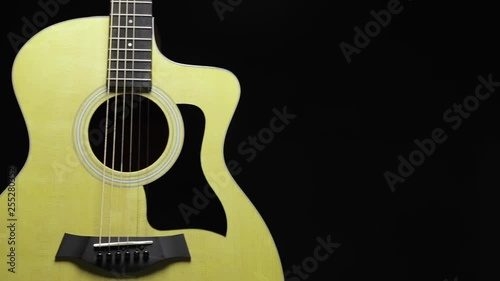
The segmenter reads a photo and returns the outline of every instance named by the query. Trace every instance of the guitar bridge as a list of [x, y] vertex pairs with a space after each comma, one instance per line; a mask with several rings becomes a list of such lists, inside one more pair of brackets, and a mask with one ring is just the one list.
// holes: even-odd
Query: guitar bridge
[[55, 258], [56, 261], [70, 261], [87, 270], [99, 275], [116, 278], [128, 278], [141, 276], [174, 262], [190, 261], [190, 254], [183, 234], [171, 236], [157, 237], [131, 237], [127, 238], [111, 237], [108, 242], [99, 241], [99, 237], [83, 236], [79, 236], [65, 233]]

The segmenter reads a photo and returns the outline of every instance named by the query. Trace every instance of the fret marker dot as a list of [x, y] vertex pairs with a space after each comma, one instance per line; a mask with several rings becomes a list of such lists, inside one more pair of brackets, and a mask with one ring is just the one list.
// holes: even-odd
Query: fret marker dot
[[128, 21], [131, 25], [133, 22], [133, 20], [131, 19]]
[[128, 43], [128, 46], [131, 47], [132, 47], [132, 43]]

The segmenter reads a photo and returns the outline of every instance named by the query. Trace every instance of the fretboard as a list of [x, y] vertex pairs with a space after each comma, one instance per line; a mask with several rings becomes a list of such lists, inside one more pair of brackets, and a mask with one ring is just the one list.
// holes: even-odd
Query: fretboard
[[151, 90], [152, 80], [152, 39], [153, 33], [152, 10], [152, 0], [111, 0], [109, 35], [108, 80], [109, 93], [146, 93]]

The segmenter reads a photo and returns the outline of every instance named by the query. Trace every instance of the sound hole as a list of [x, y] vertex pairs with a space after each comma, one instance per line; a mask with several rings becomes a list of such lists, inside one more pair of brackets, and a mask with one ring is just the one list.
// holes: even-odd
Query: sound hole
[[149, 166], [160, 157], [166, 147], [168, 138], [168, 122], [163, 112], [156, 103], [142, 96], [129, 94], [112, 97], [98, 107], [90, 121], [89, 128], [89, 139], [92, 150], [96, 157], [108, 167], [117, 171], [130, 172], [141, 170]]

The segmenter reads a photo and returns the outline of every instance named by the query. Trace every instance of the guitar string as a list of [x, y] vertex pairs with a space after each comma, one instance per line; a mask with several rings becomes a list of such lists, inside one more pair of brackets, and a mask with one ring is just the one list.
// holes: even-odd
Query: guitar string
[[[149, 167], [150, 161], [149, 157], [150, 155], [150, 137], [150, 107], [151, 101], [147, 99], [146, 104], [147, 108], [146, 109], [146, 120], [145, 122], [146, 126], [145, 131], [146, 129], [146, 139], [145, 141], [146, 143], [145, 148], [146, 146], [145, 157], [145, 165]], [[148, 195], [149, 189], [147, 183], [144, 187], [145, 191], [145, 196], [148, 197]], [[152, 20], [151, 18], [151, 45], [152, 43], [153, 29]], [[147, 230], [146, 224], [144, 224], [144, 228], [143, 230], [145, 235], [148, 235]], [[152, 57], [152, 51], [151, 54], [151, 71], [153, 62]], [[141, 231], [138, 224], [137, 227], [138, 231]], [[137, 213], [139, 214], [139, 209], [137, 209]], [[152, 0], [151, 1], [151, 8], [152, 6]], [[151, 51], [152, 49], [152, 44], [151, 46]], [[151, 9], [151, 13], [152, 15], [152, 11]]]
[[[128, 62], [126, 57], [125, 59], [126, 67], [126, 71], [131, 72], [132, 79], [130, 80], [131, 84], [130, 101], [130, 123], [129, 146], [129, 154], [128, 165], [129, 163], [128, 171], [131, 172], [132, 170], [133, 157], [134, 129], [134, 114], [135, 76], [135, 52], [133, 51], [131, 52], [132, 56], [130, 62], [131, 66], [129, 70], [128, 66]], [[126, 22], [125, 33], [126, 41], [125, 39], [126, 48], [129, 46], [128, 43], [132, 43], [131, 47], [135, 48], [136, 39], [135, 37], [136, 31], [135, 27], [136, 23], [136, 1], [130, 1], [125, 3], [127, 4], [126, 12]], [[136, 225], [140, 225], [138, 224], [139, 214], [138, 216], [139, 205], [139, 190], [140, 189], [136, 188], [136, 199], [137, 199], [135, 207], [137, 211], [136, 221]], [[139, 141], [137, 153], [140, 155], [140, 129], [141, 123], [140, 121], [141, 115], [139, 112], [139, 134], [137, 139]], [[131, 222], [131, 212], [127, 212], [127, 222]], [[129, 39], [129, 29], [128, 24], [132, 23], [131, 27], [132, 35]], [[129, 242], [130, 240], [130, 235], [126, 235], [126, 241]], [[130, 13], [129, 8], [129, 4], [132, 4], [132, 13]], [[140, 169], [140, 162], [138, 159], [137, 169]], [[129, 210], [130, 205], [129, 207], [126, 203], [125, 210]], [[124, 137], [122, 143], [122, 147], [124, 147]], [[124, 108], [125, 106], [125, 96], [124, 98]], [[133, 232], [127, 231], [128, 234]], [[130, 20], [130, 15], [132, 15]], [[132, 223], [130, 225], [134, 226]], [[126, 248], [128, 251], [128, 246]], [[139, 109], [140, 111], [140, 104]]]
[[[143, 98], [140, 98], [138, 102], [139, 102], [138, 125], [139, 136], [137, 146], [137, 154], [138, 152], [137, 160], [137, 164], [138, 168], [141, 164], [142, 158], [142, 132], [143, 128], [142, 127], [143, 123], [142, 119], [144, 114], [146, 115], [146, 136], [145, 145], [146, 149], [145, 154], [146, 158], [145, 162], [144, 167], [148, 167], [150, 163], [149, 158], [149, 147], [150, 142], [149, 138], [150, 134], [149, 126], [150, 122], [149, 118], [150, 114], [150, 107], [151, 101], [145, 98], [145, 102], [147, 107], [145, 113], [143, 111]], [[136, 228], [135, 232], [138, 234], [141, 233], [140, 225], [139, 221], [141, 217], [140, 210], [140, 195], [141, 189], [136, 187], [136, 215], [137, 219]], [[143, 235], [148, 236], [146, 223], [144, 229], [142, 229]], [[144, 190], [146, 198], [148, 194], [148, 187], [145, 183]], [[152, 57], [151, 60], [150, 70], [152, 71]], [[152, 5], [152, 0], [147, 2]], [[152, 36], [151, 38], [151, 45], [152, 43]], [[152, 45], [150, 49], [152, 50]], [[150, 55], [152, 56], [152, 51]], [[135, 62], [133, 60], [132, 64]], [[151, 34], [153, 33], [151, 30]]]
[[[110, 98], [106, 98], [106, 103], [105, 124], [103, 156], [102, 184], [101, 191], [101, 203], [100, 218], [99, 241], [99, 245], [103, 244], [102, 243], [103, 234], [104, 216], [104, 212], [106, 183], [105, 179], [106, 177], [107, 149], [108, 143], [109, 121]], [[111, 78], [112, 60], [113, 62], [112, 53], [112, 47], [114, 19], [113, 13], [115, 5], [115, 1], [111, 1], [110, 23], [109, 26], [109, 36], [108, 65], [107, 78]], [[111, 93], [111, 79], [108, 79], [106, 85], [107, 83], [107, 94]], [[115, 63], [118, 68], [119, 61], [117, 55], [116, 63]]]
[[[150, 114], [150, 109], [151, 101], [148, 100], [146, 103], [147, 107], [146, 112], [146, 153], [145, 158], [146, 158], [145, 162], [148, 167], [150, 163]], [[146, 197], [147, 197], [149, 193], [149, 189], [147, 185], [145, 185], [145, 191]], [[145, 223], [144, 231], [146, 235], [148, 234], [146, 225]]]
[[[116, 85], [114, 89], [115, 101], [114, 105], [113, 130], [113, 142], [111, 166], [111, 174], [109, 198], [109, 210], [108, 233], [108, 242], [111, 243], [112, 224], [113, 198], [114, 183], [115, 171], [116, 151], [116, 147], [117, 141], [116, 142], [117, 126], [118, 98], [119, 81], [120, 81], [119, 77], [118, 64], [117, 62], [117, 68], [115, 70], [115, 83]], [[117, 61], [118, 63], [120, 59], [120, 53], [121, 49], [119, 45], [121, 34], [120, 36], [121, 24], [121, 16], [122, 0], [118, 0], [118, 9], [117, 18], [118, 18], [116, 46]], [[111, 251], [111, 244], [108, 244], [108, 251]], [[125, 87], [126, 81], [123, 81]], [[125, 52], [125, 58], [126, 56], [126, 50]]]
[[[135, 79], [132, 78], [131, 83], [131, 92], [130, 96], [131, 112], [130, 126], [129, 157], [129, 171], [133, 170], [132, 169], [133, 157], [133, 138], [134, 120], [135, 116], [133, 115], [134, 111]], [[137, 140], [138, 143], [137, 148], [137, 169], [139, 170], [141, 167], [140, 159], [141, 149], [141, 119], [142, 113], [141, 109], [142, 99], [139, 99], [138, 127]], [[133, 48], [135, 48], [136, 38], [136, 28], [135, 30], [136, 22], [136, 4], [133, 0], [132, 24], [133, 23], [131, 28], [132, 32], [132, 36], [130, 40], [132, 44]], [[135, 204], [136, 214], [136, 235], [140, 234], [137, 228], [139, 224], [139, 201], [140, 197], [139, 195], [140, 189], [136, 187], [136, 200]], [[131, 66], [132, 77], [135, 77], [135, 52], [132, 52], [132, 57], [130, 62]], [[127, 212], [128, 216], [128, 221], [130, 221], [131, 212]], [[129, 242], [131, 236], [127, 235], [127, 242]], [[134, 231], [129, 231], [131, 234]], [[127, 23], [129, 20], [127, 17]], [[129, 208], [127, 205], [127, 211]], [[129, 224], [132, 226], [135, 224]], [[128, 37], [128, 30], [127, 35]]]
[[[134, 64], [135, 57], [135, 53], [133, 50], [132, 54], [131, 65], [132, 78], [131, 82], [130, 105], [130, 123], [129, 146], [129, 158], [128, 162], [129, 166], [128, 171], [131, 172], [132, 170], [133, 141], [134, 113], [134, 106], [133, 101], [134, 103], [135, 77], [135, 62]], [[136, 5], [135, 0], [132, 5], [133, 9], [132, 10], [132, 17], [131, 21], [132, 25], [132, 48], [135, 48], [135, 30], [136, 20], [135, 16], [136, 10]], [[128, 16], [129, 16], [128, 9], [128, 2], [127, 5], [127, 23], [130, 23]], [[127, 213], [127, 222], [130, 222], [130, 212]], [[128, 243], [130, 240], [130, 235], [127, 235], [126, 240]], [[129, 206], [125, 206], [126, 210], [128, 211]], [[128, 25], [126, 34], [128, 38]], [[138, 135], [138, 139], [140, 139], [140, 135]], [[139, 169], [139, 166], [136, 167]], [[126, 232], [129, 233], [129, 231]]]
[[[139, 110], [138, 115], [138, 131], [137, 135], [140, 137], [138, 137], [137, 146], [137, 167], [141, 167], [141, 157], [142, 149], [141, 151], [142, 129], [142, 98], [141, 98], [137, 101], [139, 102], [138, 109]], [[139, 185], [136, 189], [136, 217], [137, 219], [135, 227], [135, 232], [138, 236], [139, 234], [139, 223], [140, 213], [139, 209], [140, 201], [140, 190]], [[135, 21], [136, 20], [134, 16], [134, 23]], [[134, 62], [131, 63], [134, 64]]]
[[[125, 135], [126, 129], [125, 125], [126, 117], [126, 101], [127, 94], [126, 94], [128, 82], [130, 82], [130, 98], [130, 115], [129, 154], [129, 163], [128, 172], [132, 171], [131, 161], [132, 163], [133, 124], [133, 101], [135, 85], [134, 84], [135, 71], [134, 64], [135, 53], [133, 50], [135, 46], [134, 34], [135, 35], [134, 29], [132, 29], [132, 37], [129, 37], [129, 26], [130, 6], [132, 5], [133, 9], [132, 14], [134, 18], [132, 21], [132, 28], [135, 24], [135, 2], [131, 1], [123, 1], [125, 6], [124, 27], [124, 32], [123, 39], [121, 39], [121, 35], [117, 37], [118, 39], [117, 44], [117, 48], [121, 48], [120, 44], [123, 43], [124, 49], [123, 85], [124, 84], [122, 91], [122, 121], [121, 140], [120, 173], [122, 181], [123, 182], [125, 151]], [[126, 222], [130, 222], [130, 215], [127, 211], [129, 206], [127, 198], [122, 198], [125, 191], [121, 187], [118, 190], [119, 195], [118, 208], [125, 211], [127, 219]], [[129, 69], [129, 56], [128, 58], [129, 46], [132, 50], [131, 52], [132, 56], [131, 63], [132, 65]], [[122, 20], [121, 16], [122, 8], [120, 7], [119, 11], [120, 21], [120, 26]], [[117, 234], [117, 243], [121, 242], [121, 236]], [[129, 242], [130, 235], [126, 235], [126, 241]], [[121, 25], [118, 32], [119, 34], [122, 30]], [[128, 74], [131, 73], [131, 78], [129, 81]]]
[[[138, 120], [138, 132], [139, 130], [138, 136], [139, 136], [137, 144], [137, 166], [140, 168], [142, 159], [142, 133], [143, 127], [142, 129], [143, 120], [142, 122], [143, 112], [143, 98], [140, 98], [138, 102], [139, 102], [138, 109], [139, 107]], [[136, 223], [136, 227], [135, 231], [138, 236], [141, 232], [140, 225], [139, 221], [141, 217], [140, 210], [140, 195], [141, 189], [136, 187], [136, 219], [137, 217]], [[148, 128], [149, 124], [149, 118], [146, 118], [146, 138], [145, 142], [146, 150], [145, 155], [146, 153], [146, 161], [144, 167], [149, 167], [149, 132]], [[146, 111], [146, 116], [149, 117], [149, 108], [150, 101], [146, 99], [146, 104], [148, 107]], [[147, 183], [144, 186], [144, 191], [147, 195], [148, 190]], [[144, 235], [147, 235], [147, 228], [146, 226], [144, 230], [143, 228]], [[152, 5], [152, 1], [148, 2]], [[152, 62], [150, 67], [152, 67]], [[134, 64], [134, 61], [131, 63]], [[134, 21], [135, 23], [135, 16]]]
[[[139, 109], [137, 125], [138, 123], [138, 134], [137, 132], [138, 137], [137, 146], [137, 168], [141, 167], [142, 148], [142, 117], [143, 113], [142, 109], [143, 105], [142, 104], [143, 99], [142, 97], [138, 99], [138, 107]], [[139, 221], [141, 217], [140, 214], [140, 194], [141, 190], [138, 185], [135, 190], [136, 194], [135, 210], [136, 214], [135, 215], [136, 217], [135, 232], [138, 236], [140, 232], [139, 227], [140, 224]], [[133, 28], [134, 32], [134, 45], [135, 43], [135, 34], [136, 30], [135, 29], [136, 25], [134, 24]], [[132, 61], [133, 68], [135, 71], [135, 60]], [[137, 19], [134, 13], [134, 22], [135, 24]], [[150, 143], [146, 140], [146, 146]], [[145, 166], [147, 168], [147, 162]]]
[[[121, 143], [120, 150], [121, 148], [120, 157], [120, 168], [121, 182], [123, 182], [123, 177], [124, 169], [123, 171], [124, 159], [125, 134], [126, 102], [126, 95], [128, 67], [127, 63], [128, 51], [128, 27], [129, 3], [125, 1], [125, 22], [124, 39], [120, 41], [119, 39], [117, 42], [117, 46], [119, 47], [122, 42], [124, 45], [124, 58], [123, 79], [124, 86], [122, 92], [122, 120], [121, 139]], [[119, 195], [118, 206], [119, 209], [125, 210], [127, 209], [119, 206], [123, 206], [124, 201], [126, 206], [126, 200], [121, 200], [123, 193], [123, 189], [119, 187], [118, 191]], [[117, 235], [117, 242], [120, 243], [121, 239], [120, 235]], [[118, 13], [121, 15], [121, 8]]]

